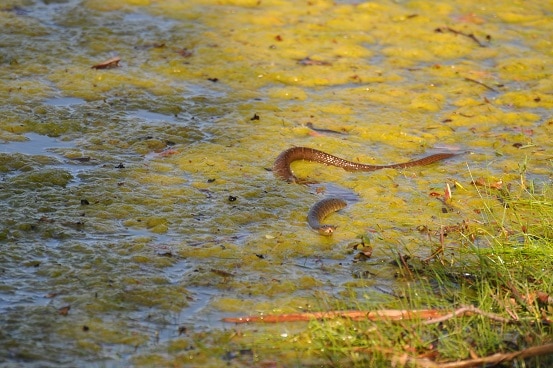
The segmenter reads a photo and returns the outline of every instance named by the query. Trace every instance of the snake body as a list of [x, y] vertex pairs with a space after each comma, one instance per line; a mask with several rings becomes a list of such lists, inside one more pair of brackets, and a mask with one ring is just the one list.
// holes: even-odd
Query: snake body
[[321, 221], [330, 214], [341, 209], [345, 208], [347, 204], [344, 200], [337, 198], [327, 198], [318, 202], [310, 208], [307, 218], [309, 225], [314, 229], [318, 231], [320, 235], [330, 236], [335, 230], [337, 226], [325, 224], [321, 224]]
[[[274, 162], [272, 170], [275, 176], [286, 181], [299, 183], [304, 182], [296, 177], [293, 173], [290, 166], [293, 161], [303, 160], [321, 163], [327, 165], [339, 167], [347, 171], [359, 171], [368, 172], [386, 168], [405, 168], [426, 165], [458, 155], [461, 152], [440, 153], [427, 156], [423, 158], [402, 163], [383, 165], [373, 165], [357, 163], [340, 158], [312, 148], [304, 147], [292, 147], [282, 152]], [[318, 202], [309, 210], [307, 219], [310, 226], [322, 235], [328, 236], [332, 235], [337, 226], [321, 224], [321, 222], [325, 217], [334, 212], [346, 207], [346, 202], [338, 198], [327, 198]]]
[[303, 160], [321, 163], [327, 165], [338, 167], [348, 171], [359, 171], [368, 172], [386, 168], [406, 168], [416, 166], [428, 165], [438, 161], [458, 155], [460, 153], [440, 153], [427, 156], [420, 159], [410, 161], [402, 163], [383, 165], [378, 165], [362, 164], [349, 161], [326, 153], [322, 151], [306, 147], [292, 147], [282, 152], [274, 162], [272, 170], [275, 176], [289, 182], [301, 182], [293, 173], [290, 167], [291, 163], [298, 160]]

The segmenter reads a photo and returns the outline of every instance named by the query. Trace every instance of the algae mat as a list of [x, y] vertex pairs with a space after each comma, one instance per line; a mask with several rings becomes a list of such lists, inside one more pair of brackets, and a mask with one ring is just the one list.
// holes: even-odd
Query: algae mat
[[[44, 366], [217, 365], [234, 359], [227, 351], [241, 348], [220, 340], [217, 331], [235, 328], [219, 322], [223, 316], [318, 309], [317, 303], [353, 290], [377, 305], [388, 302], [389, 291], [402, 287], [390, 262], [398, 252], [424, 257], [430, 253], [427, 236], [415, 230], [461, 223], [467, 209], [482, 206], [469, 183], [476, 177], [506, 185], [518, 181], [523, 170], [527, 179], [551, 185], [553, 5], [543, 1], [398, 1], [353, 2], [264, 0], [160, 1], [53, 1], [13, 0], [0, 4], [0, 98], [0, 268], [2, 280], [0, 287], [0, 360], [7, 364]], [[293, 166], [297, 175], [318, 180], [319, 186], [292, 185], [276, 180], [267, 169], [281, 151], [292, 146], [307, 146], [369, 164], [398, 162], [440, 150], [459, 149], [473, 153], [431, 166], [357, 174], [306, 163]], [[348, 198], [349, 207], [332, 218], [339, 231], [329, 240], [309, 230], [304, 217], [314, 201], [331, 194]], [[454, 196], [455, 211], [446, 211], [430, 194], [442, 191], [447, 182], [464, 184]], [[375, 248], [370, 262], [358, 262], [351, 245], [360, 236], [370, 237]], [[269, 332], [285, 339], [291, 326], [278, 326]], [[197, 346], [219, 347], [221, 354], [204, 355]], [[107, 68], [94, 67], [112, 58], [119, 59]]]

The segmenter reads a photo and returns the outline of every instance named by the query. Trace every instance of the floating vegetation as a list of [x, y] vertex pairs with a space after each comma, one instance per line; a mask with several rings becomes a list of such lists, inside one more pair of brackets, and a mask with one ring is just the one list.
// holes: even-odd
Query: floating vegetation
[[[457, 2], [232, 0], [208, 1], [9, 0], [0, 5], [0, 64], [0, 228], [0, 285], [1, 360], [13, 364], [57, 365], [212, 366], [344, 365], [441, 363], [523, 352], [519, 357], [551, 343], [550, 318], [551, 202], [552, 70], [551, 39], [553, 6], [547, 2]], [[294, 176], [317, 180], [317, 185], [292, 185], [275, 178], [270, 167], [280, 152], [293, 147], [308, 147], [370, 165], [387, 165], [442, 152], [471, 151], [430, 166], [386, 168], [373, 173], [351, 172], [310, 162], [293, 162]], [[460, 316], [429, 326], [419, 322], [331, 320], [256, 326], [228, 324], [223, 318], [273, 316], [346, 310], [437, 310], [450, 314], [463, 308], [484, 312]], [[346, 198], [349, 207], [331, 218], [339, 230], [330, 237], [321, 237], [305, 222], [309, 207], [324, 197]], [[510, 320], [507, 325], [490, 315]]]

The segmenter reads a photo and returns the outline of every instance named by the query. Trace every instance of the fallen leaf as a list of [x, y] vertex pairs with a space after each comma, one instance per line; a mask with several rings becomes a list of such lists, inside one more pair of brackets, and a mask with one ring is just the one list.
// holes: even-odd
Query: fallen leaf
[[94, 69], [106, 69], [115, 68], [119, 66], [120, 57], [114, 57], [103, 62], [92, 66], [91, 68]]
[[362, 254], [368, 258], [370, 258], [372, 256], [373, 248], [372, 246], [364, 246], [360, 251]]
[[71, 307], [72, 306], [69, 305], [62, 307], [58, 309], [58, 313], [63, 316], [67, 316]]
[[171, 155], [178, 154], [179, 152], [178, 150], [174, 149], [165, 149], [157, 154], [158, 157], [167, 157]]
[[444, 201], [446, 202], [450, 202], [452, 197], [451, 189], [449, 183], [446, 183], [446, 187], [444, 193]]
[[484, 178], [480, 177], [470, 183], [476, 186], [485, 186], [486, 184]]
[[540, 302], [545, 304], [552, 305], [553, 305], [553, 297], [548, 294], [544, 292], [538, 291], [537, 293], [537, 297]]
[[216, 269], [211, 269], [209, 270], [217, 275], [225, 278], [230, 277], [234, 277], [234, 275], [233, 274], [222, 270]]
[[502, 180], [499, 180], [499, 181], [492, 183], [489, 184], [490, 188], [497, 189], [501, 189], [503, 184]]
[[194, 54], [191, 51], [185, 48], [183, 48], [178, 50], [177, 49], [177, 53], [183, 57], [186, 58], [190, 57]]

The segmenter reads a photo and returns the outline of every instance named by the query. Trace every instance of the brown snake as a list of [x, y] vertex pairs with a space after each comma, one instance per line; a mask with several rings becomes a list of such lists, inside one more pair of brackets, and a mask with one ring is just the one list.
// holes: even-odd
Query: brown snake
[[320, 235], [331, 236], [337, 227], [333, 225], [323, 224], [320, 223], [324, 218], [330, 214], [346, 207], [347, 203], [343, 200], [339, 198], [327, 198], [317, 202], [316, 204], [311, 207], [308, 213], [307, 219], [309, 224], [313, 229], [318, 231]]
[[281, 153], [274, 162], [272, 170], [275, 176], [289, 182], [302, 182], [293, 173], [290, 167], [291, 163], [298, 160], [303, 160], [316, 162], [341, 168], [347, 171], [360, 171], [367, 172], [374, 171], [386, 168], [404, 168], [427, 165], [448, 158], [458, 155], [460, 153], [440, 153], [427, 156], [420, 159], [409, 161], [404, 163], [400, 163], [384, 165], [375, 165], [355, 163], [326, 153], [315, 149], [304, 147], [294, 147], [286, 150]]
[[[342, 168], [347, 171], [359, 171], [368, 172], [386, 168], [405, 168], [426, 165], [461, 154], [462, 152], [439, 153], [427, 156], [423, 158], [402, 163], [383, 165], [375, 165], [355, 163], [326, 153], [322, 151], [306, 147], [294, 147], [286, 150], [281, 153], [274, 162], [272, 170], [275, 176], [286, 181], [300, 183], [304, 182], [296, 177], [293, 173], [290, 166], [292, 162], [300, 160], [311, 161]], [[308, 217], [309, 225], [323, 235], [332, 235], [336, 227], [332, 225], [321, 225], [320, 221], [333, 212], [340, 210], [346, 206], [346, 202], [337, 198], [330, 198], [319, 201], [309, 210]]]

